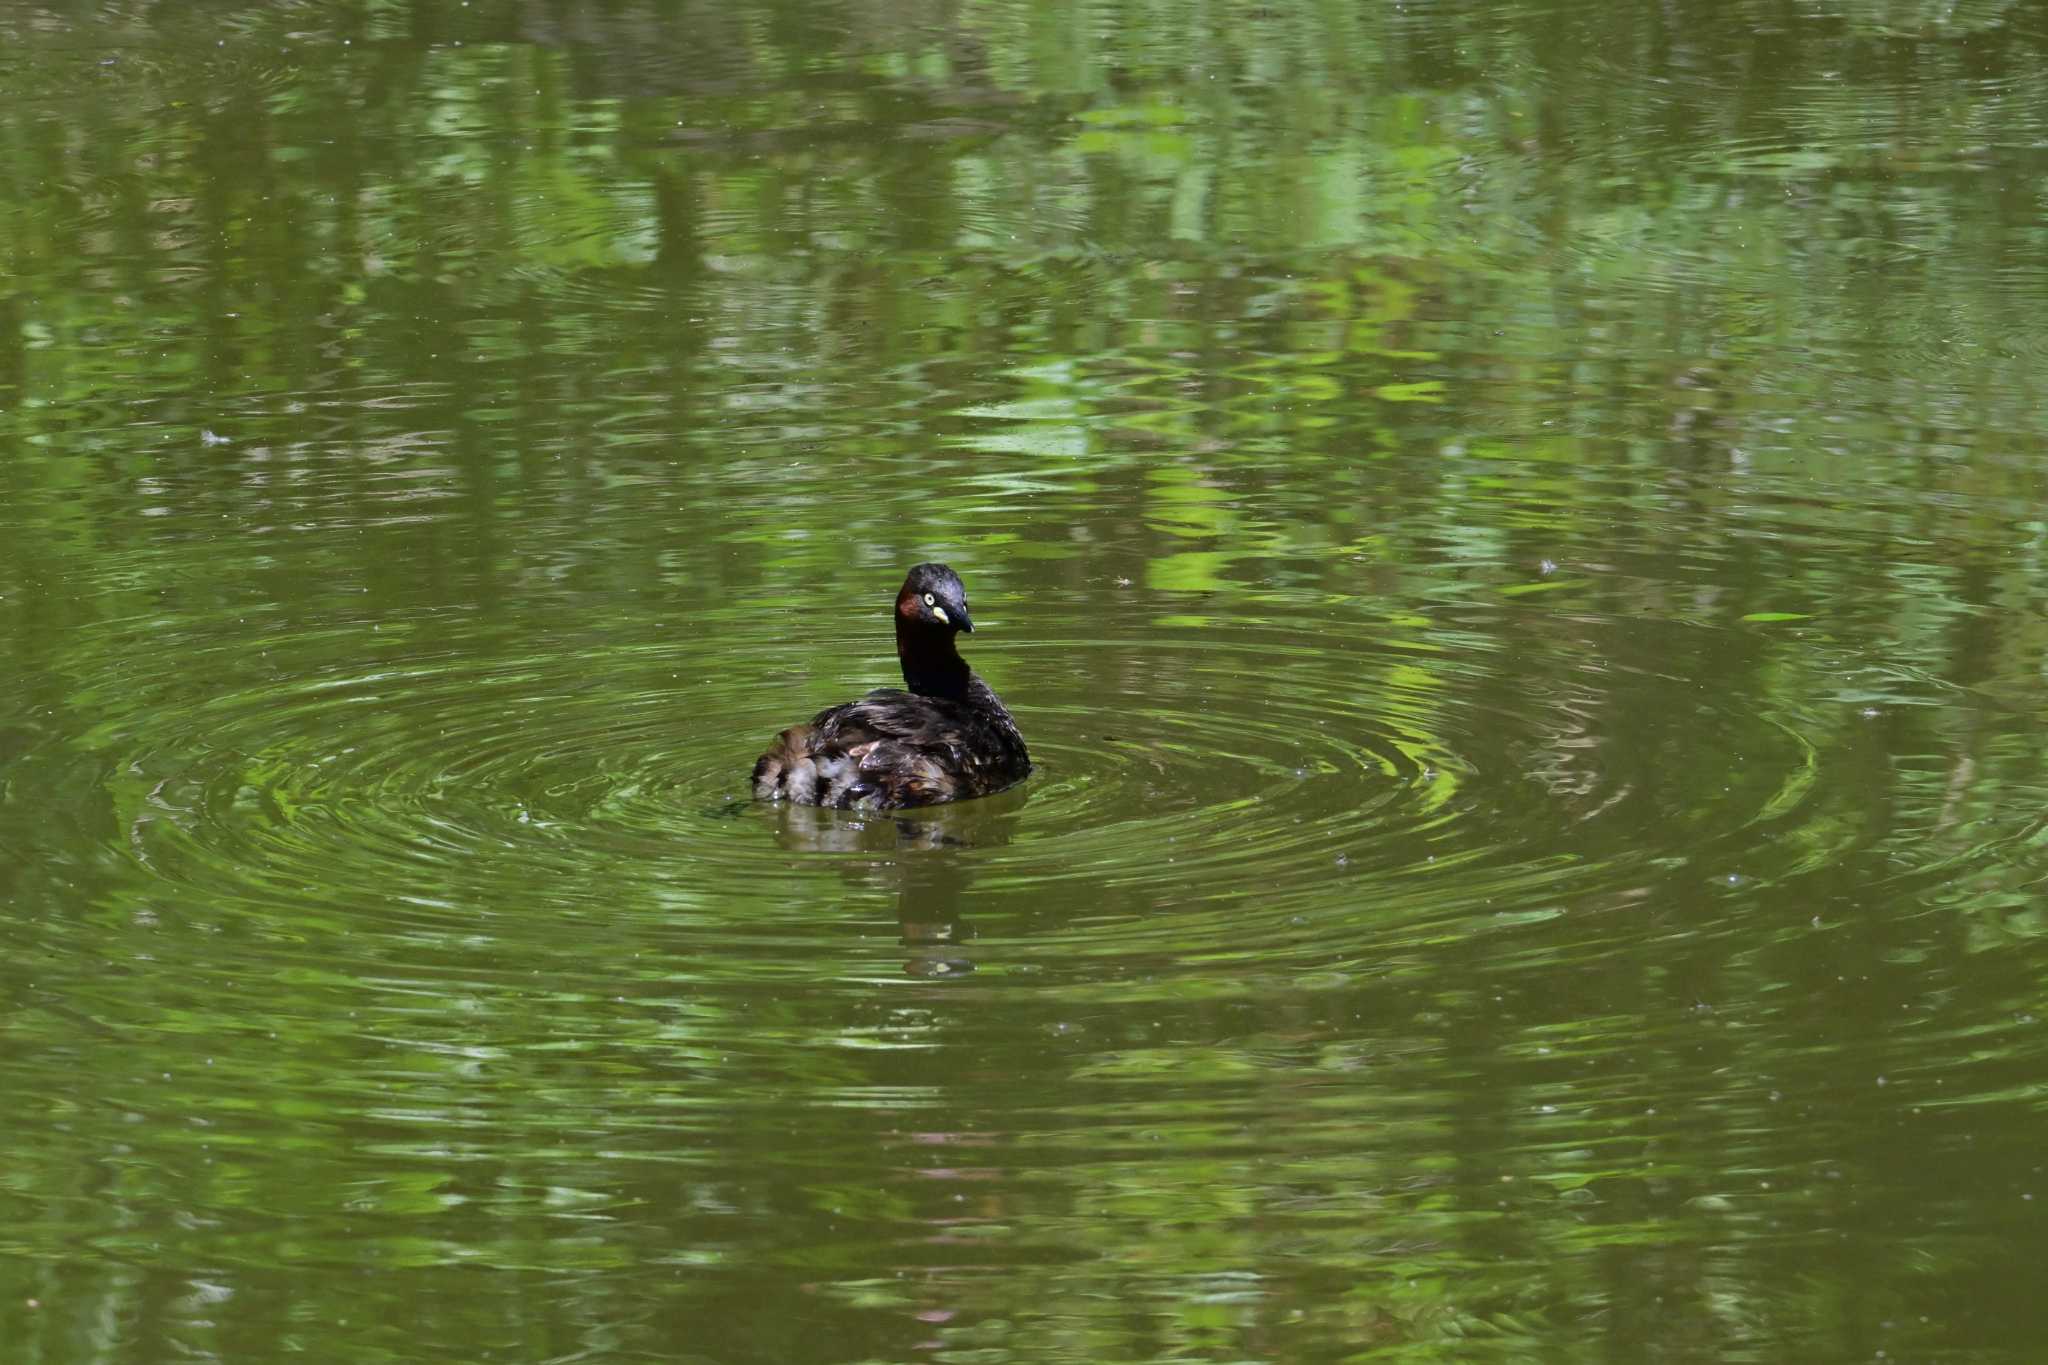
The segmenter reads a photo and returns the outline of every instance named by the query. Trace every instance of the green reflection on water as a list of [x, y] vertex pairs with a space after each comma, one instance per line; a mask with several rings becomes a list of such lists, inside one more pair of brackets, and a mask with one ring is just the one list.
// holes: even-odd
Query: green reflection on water
[[[1182, 5], [113, 8], [0, 16], [0, 931], [7, 936], [1, 1336], [11, 1360], [503, 1359], [2030, 1359], [2041, 1217], [2044, 529], [2040, 516], [2044, 27], [2024, 6], [1249, 5]], [[777, 727], [894, 676], [883, 610], [905, 563], [935, 556], [962, 570], [982, 623], [969, 654], [1019, 712], [1040, 770], [1000, 799], [886, 820], [752, 806], [744, 772]]]

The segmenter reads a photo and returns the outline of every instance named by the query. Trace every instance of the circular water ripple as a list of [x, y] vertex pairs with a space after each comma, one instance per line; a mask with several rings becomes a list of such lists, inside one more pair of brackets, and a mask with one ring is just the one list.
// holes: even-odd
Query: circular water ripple
[[[1163, 899], [1269, 896], [1297, 877], [1318, 879], [1334, 866], [1370, 865], [1396, 831], [1412, 830], [1444, 806], [1467, 762], [1401, 713], [1411, 698], [1393, 690], [1365, 696], [1332, 677], [1314, 683], [1313, 651], [1245, 630], [1236, 641], [1192, 639], [1110, 647], [1101, 672], [1123, 671], [1121, 692], [1073, 698], [1033, 713], [1040, 805], [1033, 819], [1063, 850], [1038, 876], [1158, 891]], [[1279, 649], [1297, 650], [1310, 667], [1295, 671], [1274, 654]], [[1079, 669], [1094, 674], [1098, 651], [1085, 651]]]
[[[851, 908], [893, 897], [906, 931], [973, 912], [983, 924], [1037, 941], [1096, 935], [1105, 918], [1127, 922], [1108, 953], [1223, 951], [1241, 935], [1263, 936], [1353, 900], [1385, 907], [1383, 924], [1501, 912], [1552, 913], [1689, 858], [1751, 878], [1822, 855], [1811, 837], [1760, 863], [1757, 850], [1795, 830], [1817, 780], [1812, 748], [1791, 725], [1701, 697], [1671, 731], [1672, 753], [1719, 749], [1730, 767], [1722, 801], [1686, 808], [1659, 786], [1656, 746], [1606, 732], [1598, 693], [1534, 661], [1527, 687], [1505, 685], [1500, 644], [1474, 632], [1328, 622], [1312, 644], [1263, 614], [1137, 626], [1137, 638], [1007, 642], [1091, 614], [1054, 598], [1003, 624], [1006, 642], [975, 653], [1024, 723], [1037, 767], [1026, 785], [991, 800], [896, 814], [785, 809], [750, 801], [751, 760], [777, 729], [887, 678], [888, 659], [849, 632], [763, 644], [755, 610], [691, 612], [691, 637], [671, 639], [625, 620], [571, 638], [453, 616], [268, 630], [259, 681], [232, 635], [177, 643], [188, 674], [244, 678], [209, 692], [151, 674], [139, 642], [130, 674], [98, 679], [85, 699], [126, 701], [90, 741], [117, 779], [117, 843], [165, 891], [257, 915], [278, 903], [349, 910], [363, 929], [452, 931], [518, 913], [690, 923], [710, 942], [779, 924], [833, 939]], [[158, 643], [179, 633], [158, 619], [121, 628]], [[295, 670], [292, 660], [353, 658], [356, 667]], [[731, 963], [740, 972], [781, 969], [764, 956]], [[1618, 685], [1671, 686], [1650, 674]]]
[[130, 830], [136, 854], [164, 876], [226, 892], [251, 875], [263, 886], [447, 904], [505, 888], [509, 866], [559, 909], [606, 899], [604, 885], [625, 858], [641, 885], [708, 881], [693, 862], [717, 845], [677, 846], [674, 825], [693, 816], [686, 804], [710, 699], [696, 686], [685, 705], [672, 645], [644, 644], [603, 650], [474, 655], [463, 651], [408, 657], [389, 666], [221, 694], [176, 717], [158, 714], [133, 766], [144, 773], [163, 772]]

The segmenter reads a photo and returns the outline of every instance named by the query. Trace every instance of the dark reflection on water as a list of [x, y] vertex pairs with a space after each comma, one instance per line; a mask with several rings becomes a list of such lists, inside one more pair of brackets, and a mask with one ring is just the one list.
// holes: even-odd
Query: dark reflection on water
[[[2032, 1360], [2042, 1224], [2045, 536], [2041, 447], [2048, 23], [2007, 4], [1012, 4], [110, 6], [0, 13], [0, 1073], [16, 1103], [0, 1146], [0, 1337], [8, 1360], [1811, 1359]], [[895, 676], [881, 609], [906, 564], [942, 556], [976, 586], [974, 661], [1018, 711], [1040, 769], [996, 800], [888, 818], [754, 806], [746, 768], [782, 724]]]
[[972, 850], [1006, 846], [1014, 836], [1031, 789], [1022, 786], [986, 799], [909, 811], [854, 813], [780, 804], [755, 807], [775, 825], [779, 846], [803, 857], [798, 866], [814, 866], [814, 855], [840, 855], [835, 864], [852, 888], [886, 888], [894, 893], [902, 943], [911, 953], [903, 968], [908, 976], [926, 979], [960, 976], [975, 969], [965, 947], [976, 931], [964, 917], [979, 861]]

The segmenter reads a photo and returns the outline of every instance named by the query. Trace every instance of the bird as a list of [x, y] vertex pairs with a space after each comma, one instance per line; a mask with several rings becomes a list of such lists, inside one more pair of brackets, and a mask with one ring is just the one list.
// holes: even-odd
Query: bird
[[956, 636], [974, 631], [962, 581], [948, 565], [929, 561], [910, 568], [893, 603], [892, 616], [905, 689], [879, 688], [862, 698], [825, 709], [808, 722], [783, 730], [753, 766], [752, 787], [757, 799], [836, 808], [884, 810], [930, 805], [993, 794], [1019, 782], [1032, 770], [1027, 748], [1013, 717], [996, 694], [957, 653]]

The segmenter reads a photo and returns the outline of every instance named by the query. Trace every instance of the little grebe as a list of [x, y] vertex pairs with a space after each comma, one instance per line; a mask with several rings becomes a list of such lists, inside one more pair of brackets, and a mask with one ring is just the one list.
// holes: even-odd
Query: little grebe
[[911, 568], [894, 603], [895, 640], [907, 691], [880, 688], [861, 699], [823, 710], [808, 723], [784, 730], [753, 767], [755, 796], [826, 807], [887, 809], [933, 804], [992, 794], [1021, 780], [1031, 770], [1026, 746], [1012, 718], [992, 689], [972, 671], [954, 647], [957, 632], [974, 630], [959, 577], [943, 563], [924, 563]]

